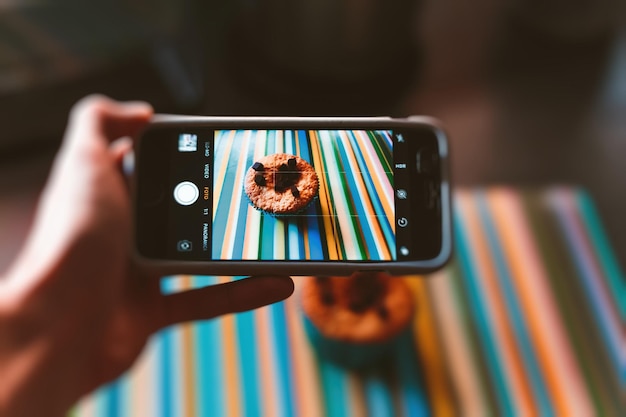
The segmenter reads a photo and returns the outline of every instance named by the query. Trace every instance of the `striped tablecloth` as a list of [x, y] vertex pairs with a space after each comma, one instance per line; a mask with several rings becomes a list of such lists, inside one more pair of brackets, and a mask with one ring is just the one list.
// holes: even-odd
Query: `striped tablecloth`
[[[302, 130], [239, 130], [217, 131], [215, 139], [215, 170], [217, 178], [225, 178], [224, 183], [218, 182], [214, 192], [213, 217], [214, 231], [213, 258], [220, 259], [362, 260], [366, 259], [383, 260], [395, 259], [395, 240], [394, 203], [392, 171], [392, 139], [390, 131]], [[242, 185], [247, 171], [261, 157], [276, 153], [285, 153], [298, 156], [312, 165], [319, 178], [319, 196], [304, 213], [279, 219], [255, 209], [249, 204]]]
[[[521, 192], [508, 188], [494, 188], [479, 190], [460, 190], [455, 195], [455, 222], [456, 258], [446, 269], [429, 277], [407, 277], [418, 306], [412, 334], [402, 340], [392, 358], [377, 368], [358, 372], [347, 371], [318, 358], [305, 335], [297, 295], [282, 303], [251, 312], [170, 328], [153, 337], [142, 357], [128, 374], [81, 401], [72, 413], [76, 416], [424, 416], [548, 415], [563, 416], [624, 415], [626, 376], [626, 355], [624, 333], [626, 310], [625, 277], [612, 253], [591, 200], [586, 193], [566, 188]], [[167, 292], [207, 285], [227, 279], [216, 277], [178, 277], [166, 280], [163, 287]]]

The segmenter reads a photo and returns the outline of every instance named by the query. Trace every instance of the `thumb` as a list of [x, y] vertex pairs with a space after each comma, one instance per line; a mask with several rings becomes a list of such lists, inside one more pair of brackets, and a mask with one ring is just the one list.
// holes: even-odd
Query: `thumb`
[[70, 115], [67, 138], [70, 146], [74, 143], [83, 143], [94, 138], [98, 140], [104, 140], [106, 145], [122, 137], [135, 137], [151, 118], [153, 111], [150, 105], [144, 102], [118, 102], [101, 95], [93, 95], [80, 100], [73, 108]]
[[163, 314], [161, 314], [162, 321], [157, 327], [164, 327], [177, 323], [195, 320], [207, 319], [230, 313], [246, 311], [284, 300], [294, 292], [294, 285], [292, 279], [286, 276], [257, 276], [204, 288], [163, 296]]

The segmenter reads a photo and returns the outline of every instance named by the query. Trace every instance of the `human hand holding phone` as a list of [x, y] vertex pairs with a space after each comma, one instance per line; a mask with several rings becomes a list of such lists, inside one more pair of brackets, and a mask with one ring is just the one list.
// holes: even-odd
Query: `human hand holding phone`
[[83, 395], [124, 372], [138, 356], [150, 335], [162, 328], [175, 323], [210, 318], [223, 314], [248, 310], [284, 299], [293, 292], [293, 282], [287, 276], [260, 276], [211, 287], [170, 295], [161, 295], [158, 271], [144, 269], [133, 263], [130, 255], [132, 237], [130, 196], [121, 167], [122, 156], [132, 147], [132, 139], [144, 128], [152, 116], [152, 109], [146, 103], [121, 103], [99, 96], [92, 96], [78, 103], [71, 113], [68, 129], [40, 203], [32, 230], [22, 251], [0, 282], [0, 415], [63, 415], [70, 406]]

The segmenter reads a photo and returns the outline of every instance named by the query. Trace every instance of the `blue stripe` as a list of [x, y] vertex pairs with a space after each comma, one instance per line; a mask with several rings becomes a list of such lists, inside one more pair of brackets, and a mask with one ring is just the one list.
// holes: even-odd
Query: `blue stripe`
[[398, 388], [401, 392], [401, 396], [404, 416], [413, 417], [425, 417], [431, 415], [431, 412], [427, 394], [422, 377], [421, 368], [418, 363], [418, 354], [415, 348], [411, 332], [405, 332], [400, 338], [396, 354], [393, 359], [396, 373], [399, 381]]
[[459, 264], [464, 272], [463, 276], [467, 285], [467, 293], [470, 299], [469, 305], [481, 336], [479, 340], [482, 346], [490, 375], [493, 380], [493, 386], [497, 395], [498, 402], [501, 408], [501, 413], [505, 415], [512, 415], [514, 410], [508, 390], [507, 380], [503, 373], [498, 350], [495, 345], [494, 336], [491, 330], [491, 325], [487, 311], [485, 311], [485, 301], [481, 295], [481, 291], [478, 282], [479, 280], [477, 268], [473, 261], [474, 257], [463, 226], [463, 220], [457, 209], [455, 212], [455, 221], [457, 226], [455, 229], [455, 239], [457, 243]]
[[102, 415], [114, 417], [122, 416], [119, 412], [119, 405], [120, 387], [119, 380], [116, 380], [105, 387], [102, 392], [102, 407], [101, 411]]
[[[224, 384], [225, 372], [223, 368], [223, 352], [221, 340], [221, 320], [206, 320], [197, 322], [194, 326], [194, 359], [197, 371], [195, 374], [197, 386], [197, 393], [196, 404], [198, 417], [206, 417], [221, 416], [226, 414]], [[193, 288], [199, 288], [209, 285], [218, 283], [217, 277], [193, 277]]]
[[260, 231], [261, 240], [260, 244], [261, 248], [261, 260], [274, 260], [274, 232], [277, 220], [271, 216], [263, 213], [261, 221], [261, 233]]
[[293, 402], [293, 398], [296, 398], [295, 385], [291, 371], [294, 365], [289, 342], [288, 325], [287, 323], [284, 302], [280, 302], [269, 306], [272, 317], [273, 332], [275, 352], [274, 353], [274, 362], [276, 367], [278, 380], [277, 389], [279, 391], [278, 398], [282, 398], [284, 402], [283, 405], [284, 415], [289, 416], [296, 416]]
[[260, 387], [258, 385], [259, 377], [257, 351], [257, 338], [255, 330], [254, 312], [239, 313], [236, 317], [236, 332], [239, 350], [240, 376], [240, 384], [242, 391], [241, 402], [243, 415], [253, 417], [262, 415], [262, 405], [259, 396]]
[[351, 415], [347, 398], [351, 398], [347, 386], [347, 378], [345, 370], [328, 361], [322, 360], [318, 362], [319, 372], [324, 398], [325, 412], [324, 417], [345, 417]]
[[[617, 375], [621, 382], [626, 382], [626, 366], [623, 362], [623, 339], [622, 335], [613, 333], [605, 320], [609, 313], [602, 310], [606, 308], [596, 286], [591, 282], [595, 280], [596, 275], [594, 274], [588, 258], [590, 254], [586, 252], [584, 248], [579, 246], [575, 235], [569, 225], [567, 217], [563, 213], [556, 216], [564, 234], [567, 238], [565, 240], [574, 264], [578, 272], [578, 278], [585, 291], [583, 291], [592, 310], [595, 321], [603, 340], [603, 346], [607, 349], [607, 353], [610, 359], [618, 370]], [[558, 198], [552, 198], [552, 204], [557, 213], [561, 211], [566, 212], [566, 210]]]
[[108, 400], [108, 387], [103, 387], [98, 390], [93, 394], [95, 398], [94, 399], [94, 412], [96, 416], [103, 416], [109, 417]]
[[[374, 185], [374, 180], [370, 173], [365, 160], [361, 152], [355, 152], [359, 167], [363, 167], [361, 169], [364, 181], [368, 194], [371, 198], [375, 213], [380, 214], [379, 221], [385, 240], [388, 244], [390, 248], [395, 248], [395, 233], [389, 218], [383, 215], [385, 213], [381, 199]], [[352, 130], [348, 132], [353, 149], [361, 149], [360, 141], [356, 136]], [[391, 221], [395, 221], [393, 218]]]
[[[512, 285], [513, 279], [512, 275], [508, 268], [506, 258], [502, 250], [502, 244], [499, 240], [495, 225], [492, 219], [484, 192], [476, 196], [480, 219], [487, 238], [499, 281], [506, 300], [505, 305], [508, 306], [509, 317], [515, 331], [515, 337], [522, 352], [525, 366], [532, 380], [531, 388], [540, 408], [539, 413], [545, 415], [555, 415], [548, 394], [547, 388], [538, 363], [524, 318], [516, 296], [516, 292]], [[463, 244], [458, 247], [462, 249]]]
[[296, 151], [296, 149], [292, 130], [285, 130], [287, 131], [283, 131], [283, 143], [284, 149], [287, 154], [295, 155]]
[[316, 211], [315, 205], [313, 205], [306, 210], [306, 227], [307, 227], [311, 260], [322, 260], [327, 259], [324, 248], [322, 243], [323, 239], [320, 225], [322, 225], [323, 220], [315, 215]]
[[369, 415], [379, 417], [383, 417], [387, 416], [392, 417], [395, 415], [394, 411], [393, 400], [389, 388], [376, 372], [371, 374], [367, 375], [363, 382], [366, 396], [366, 401]]
[[596, 249], [596, 254], [605, 276], [608, 284], [611, 289], [611, 294], [615, 299], [620, 317], [622, 321], [626, 321], [626, 277], [621, 270], [603, 227], [600, 221], [600, 218], [590, 197], [587, 193], [580, 192], [576, 194], [581, 216], [588, 232], [590, 240], [592, 241], [592, 247]]

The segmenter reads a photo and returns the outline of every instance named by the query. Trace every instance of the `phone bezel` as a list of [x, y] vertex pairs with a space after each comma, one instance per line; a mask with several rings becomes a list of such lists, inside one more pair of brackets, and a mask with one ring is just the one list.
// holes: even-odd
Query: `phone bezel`
[[[445, 265], [452, 255], [451, 187], [449, 169], [449, 153], [447, 137], [438, 119], [426, 116], [411, 116], [407, 118], [373, 117], [224, 117], [186, 116], [159, 114], [154, 116], [146, 130], [165, 128], [205, 128], [218, 129], [222, 128], [237, 129], [255, 128], [280, 129], [302, 128], [321, 129], [380, 129], [429, 128], [437, 139], [441, 172], [440, 190], [441, 202], [441, 244], [439, 253], [430, 259], [406, 261], [401, 260], [389, 261], [306, 261], [284, 260], [277, 262], [265, 260], [226, 260], [204, 261], [171, 260], [147, 258], [139, 253], [135, 230], [133, 234], [133, 255], [136, 262], [141, 266], [163, 274], [225, 275], [232, 276], [266, 274], [309, 275], [349, 275], [357, 271], [383, 271], [395, 275], [423, 274], [435, 271]], [[132, 175], [131, 184], [133, 207], [133, 220], [137, 214], [136, 176]], [[140, 152], [142, 141], [141, 136], [135, 143], [135, 153]]]

